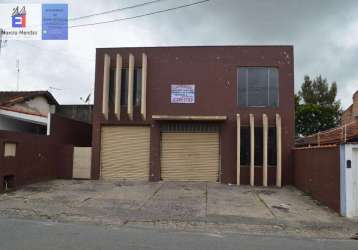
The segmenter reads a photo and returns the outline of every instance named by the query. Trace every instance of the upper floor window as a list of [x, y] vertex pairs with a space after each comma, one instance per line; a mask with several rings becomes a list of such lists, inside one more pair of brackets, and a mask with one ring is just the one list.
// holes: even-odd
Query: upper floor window
[[140, 68], [135, 68], [134, 75], [134, 92], [133, 105], [135, 106], [139, 106], [141, 105], [141, 101], [142, 83], [142, 69]]
[[279, 96], [278, 91], [279, 79], [278, 68], [269, 67], [240, 67], [238, 70], [238, 103], [240, 106], [251, 107], [277, 107], [279, 104]]
[[128, 102], [128, 68], [122, 68], [121, 77], [121, 106], [127, 106]]
[[[140, 106], [141, 100], [141, 89], [142, 85], [141, 81], [141, 76], [142, 72], [141, 68], [135, 68], [134, 71], [133, 96], [133, 105], [136, 106]], [[128, 85], [129, 77], [128, 79], [129, 73], [128, 68], [122, 68], [121, 77], [121, 106], [127, 106], [128, 104]], [[109, 96], [109, 100], [112, 105], [113, 105], [115, 97], [115, 69], [111, 69], [110, 74]]]

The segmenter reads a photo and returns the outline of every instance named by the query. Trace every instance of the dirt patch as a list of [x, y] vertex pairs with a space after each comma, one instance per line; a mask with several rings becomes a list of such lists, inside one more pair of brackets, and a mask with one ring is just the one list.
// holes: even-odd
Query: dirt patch
[[21, 189], [22, 191], [29, 192], [47, 192], [51, 190], [51, 187], [49, 186], [43, 186], [39, 185], [41, 186], [26, 186]]
[[281, 204], [277, 206], [276, 205], [272, 206], [272, 208], [282, 211], [288, 213], [290, 209], [289, 210], [289, 205], [285, 204]]

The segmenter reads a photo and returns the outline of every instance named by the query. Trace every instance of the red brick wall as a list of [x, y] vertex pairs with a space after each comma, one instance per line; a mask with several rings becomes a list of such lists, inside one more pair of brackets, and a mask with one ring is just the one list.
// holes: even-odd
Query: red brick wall
[[[47, 136], [13, 132], [5, 131], [0, 131], [0, 191], [3, 191], [3, 180], [4, 176], [13, 175], [15, 178], [15, 187], [18, 187], [36, 182], [60, 178], [72, 178], [73, 145], [64, 145], [53, 143], [51, 139]], [[17, 144], [15, 157], [4, 157], [4, 142], [13, 142]]]
[[87, 147], [91, 146], [92, 140], [92, 125], [87, 123], [74, 120], [62, 117], [54, 114], [55, 115], [51, 115], [51, 140], [59, 144], [70, 144], [74, 146]]
[[338, 212], [340, 211], [340, 161], [339, 146], [327, 146], [325, 147], [299, 148], [293, 149], [294, 163], [294, 185], [298, 188], [307, 193], [311, 194], [313, 198], [325, 205]]

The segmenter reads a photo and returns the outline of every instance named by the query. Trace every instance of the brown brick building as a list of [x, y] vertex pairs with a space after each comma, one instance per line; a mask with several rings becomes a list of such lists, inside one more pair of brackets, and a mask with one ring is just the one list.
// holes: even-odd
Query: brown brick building
[[349, 124], [353, 122], [358, 122], [358, 92], [357, 90], [353, 96], [353, 103], [348, 109], [343, 112], [341, 119], [341, 126]]
[[256, 185], [292, 184], [292, 150], [294, 139], [294, 62], [292, 46], [210, 46], [204, 47], [97, 48], [96, 63], [95, 100], [93, 119], [93, 133], [92, 178], [115, 179], [199, 181], [218, 181], [224, 183], [236, 183]]

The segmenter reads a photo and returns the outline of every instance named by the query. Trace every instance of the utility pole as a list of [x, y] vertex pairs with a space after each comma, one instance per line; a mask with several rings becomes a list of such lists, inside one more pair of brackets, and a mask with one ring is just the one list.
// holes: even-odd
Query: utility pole
[[1, 50], [7, 46], [7, 40], [6, 40], [4, 35], [3, 34], [3, 29], [0, 28], [0, 56], [1, 54]]
[[19, 91], [19, 85], [20, 71], [20, 62], [18, 58], [16, 61], [17, 75], [17, 91]]
[[0, 56], [1, 54], [1, 50], [3, 45], [2, 40], [2, 30], [0, 27]]

